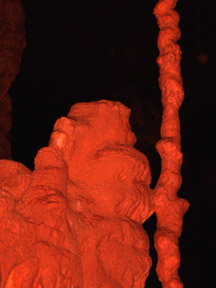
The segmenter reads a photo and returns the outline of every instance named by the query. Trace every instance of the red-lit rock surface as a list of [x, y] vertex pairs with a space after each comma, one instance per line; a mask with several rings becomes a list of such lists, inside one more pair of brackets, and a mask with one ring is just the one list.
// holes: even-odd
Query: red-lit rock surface
[[7, 94], [9, 90], [11, 85], [19, 71], [21, 60], [23, 50], [25, 46], [25, 41], [24, 14], [22, 9], [21, 0], [0, 0], [0, 158], [11, 158], [10, 143], [9, 139], [8, 134], [11, 128], [11, 115], [10, 117], [11, 107], [10, 98], [8, 94]]
[[151, 265], [148, 237], [142, 227], [142, 223], [153, 213], [154, 205], [151, 191], [149, 187], [151, 179], [147, 157], [132, 147], [137, 139], [130, 129], [129, 120], [130, 110], [121, 103], [102, 100], [97, 102], [82, 103], [72, 106], [68, 116], [59, 119], [54, 127], [49, 146], [40, 150], [35, 159], [35, 168], [33, 172], [21, 164], [13, 161], [5, 160], [0, 160], [1, 206], [0, 239], [1, 287], [50, 287], [101, 287], [143, 287]]
[[[142, 227], [142, 223], [156, 211], [160, 225], [157, 233], [156, 244], [164, 250], [173, 238], [173, 231], [179, 234], [182, 224], [181, 220], [187, 206], [186, 201], [174, 198], [170, 200], [169, 191], [165, 192], [168, 182], [176, 179], [171, 177], [161, 191], [160, 195], [150, 189], [151, 175], [147, 158], [140, 152], [133, 147], [137, 139], [130, 128], [129, 121], [130, 109], [119, 102], [103, 100], [96, 102], [74, 104], [67, 117], [60, 118], [55, 124], [48, 147], [42, 148], [38, 153], [35, 159], [35, 170], [31, 171], [23, 165], [14, 161], [6, 160], [0, 160], [0, 214], [0, 263], [1, 287], [8, 288], [16, 287], [37, 288], [68, 287], [120, 288], [143, 287], [151, 266], [148, 237]], [[175, 255], [169, 259], [170, 263], [175, 264]], [[171, 231], [164, 232], [163, 227], [169, 227]], [[175, 246], [171, 242], [170, 251]]]
[[160, 30], [158, 38], [158, 47], [160, 54], [157, 60], [160, 70], [159, 84], [162, 94], [161, 100], [163, 107], [163, 114], [161, 128], [161, 139], [156, 146], [157, 150], [161, 157], [161, 174], [155, 189], [155, 207], [157, 218], [157, 228], [154, 239], [158, 256], [157, 271], [158, 277], [162, 284], [162, 288], [182, 288], [183, 285], [178, 275], [178, 269], [180, 265], [180, 256], [178, 244], [178, 238], [181, 236], [183, 216], [188, 209], [189, 203], [185, 200], [177, 197], [177, 193], [181, 185], [181, 168], [183, 156], [181, 152], [181, 147], [180, 122], [178, 112], [184, 97], [180, 65], [181, 57], [181, 50], [177, 42], [181, 35], [178, 25], [179, 19], [179, 15], [174, 9], [178, 0], [159, 0], [154, 10], [158, 25]]
[[184, 287], [178, 275], [178, 268], [180, 264], [180, 256], [178, 246], [178, 239], [181, 233], [183, 216], [189, 206], [188, 202], [177, 197], [177, 192], [181, 185], [181, 177], [180, 172], [182, 160], [178, 111], [184, 96], [180, 71], [181, 50], [176, 43], [180, 36], [178, 25], [178, 15], [173, 9], [178, 1], [170, 0], [158, 1], [154, 12], [161, 30], [158, 41], [160, 55], [158, 62], [160, 69], [160, 87], [162, 91], [163, 117], [161, 129], [161, 139], [156, 146], [162, 160], [161, 175], [154, 191], [150, 189], [151, 176], [147, 158], [133, 147], [137, 139], [130, 128], [129, 121], [130, 110], [121, 103], [103, 100], [89, 103], [78, 103], [72, 107], [67, 117], [60, 118], [56, 123], [48, 147], [40, 149], [35, 159], [35, 168], [32, 172], [22, 164], [7, 160], [0, 160], [0, 288], [50, 288], [54, 287], [95, 288], [136, 288], [144, 286], [151, 264], [148, 238], [141, 225], [155, 212], [157, 216], [157, 230], [155, 234], [155, 245], [158, 255], [157, 273], [163, 288], [177, 288]]

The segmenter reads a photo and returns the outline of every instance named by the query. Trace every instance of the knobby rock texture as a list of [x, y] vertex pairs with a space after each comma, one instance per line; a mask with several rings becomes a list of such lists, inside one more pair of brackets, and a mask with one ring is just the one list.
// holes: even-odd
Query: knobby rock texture
[[24, 23], [25, 19], [22, 7], [20, 0], [0, 0], [0, 159], [3, 158], [11, 159], [11, 154], [9, 134], [11, 127], [11, 102], [10, 97], [8, 94], [11, 85], [19, 71], [23, 50], [25, 46], [25, 32]]
[[151, 260], [149, 256], [149, 243], [147, 235], [141, 225], [154, 212], [154, 197], [149, 187], [151, 180], [151, 174], [147, 158], [132, 146], [136, 143], [136, 138], [130, 127], [129, 122], [130, 109], [119, 102], [101, 100], [96, 102], [74, 104], [67, 117], [62, 117], [55, 123], [48, 147], [40, 149], [35, 159], [35, 170], [31, 171], [23, 165], [15, 161], [5, 160], [0, 160], [0, 209], [1, 213], [0, 232], [0, 278], [1, 288], [22, 287], [40, 288], [65, 287], [120, 288], [143, 287], [151, 265]]
[[[155, 212], [159, 218], [159, 225], [156, 238], [156, 243], [162, 250], [158, 249], [160, 262], [164, 254], [168, 255], [169, 266], [165, 276], [176, 269], [176, 262], [179, 258], [175, 236], [172, 229], [179, 235], [182, 223], [182, 218], [188, 206], [187, 200], [179, 199], [170, 200], [169, 185], [165, 196], [166, 187], [159, 186], [163, 194], [150, 190], [151, 174], [148, 161], [145, 155], [134, 148], [136, 138], [130, 127], [129, 121], [130, 109], [119, 102], [102, 100], [94, 102], [74, 104], [67, 117], [63, 117], [57, 120], [50, 138], [49, 146], [39, 150], [35, 158], [35, 167], [33, 172], [18, 162], [7, 160], [0, 160], [0, 216], [1, 220], [0, 225], [0, 288], [6, 288], [31, 288], [73, 287], [94, 288], [139, 288], [144, 287], [152, 262], [149, 255], [149, 238], [141, 225]], [[173, 255], [169, 255], [167, 244]]]
[[163, 288], [182, 288], [183, 284], [178, 275], [178, 270], [180, 266], [180, 256], [178, 244], [178, 240], [182, 231], [182, 226], [183, 216], [190, 206], [186, 200], [178, 198], [177, 193], [182, 184], [181, 169], [183, 156], [181, 152], [181, 147], [180, 122], [178, 112], [184, 98], [184, 93], [180, 66], [181, 54], [181, 50], [177, 42], [181, 35], [178, 25], [179, 19], [179, 15], [174, 9], [179, 0], [159, 0], [154, 10], [158, 25], [160, 30], [158, 38], [158, 47], [160, 54], [157, 60], [159, 67], [159, 83], [162, 94], [161, 100], [163, 107], [161, 130], [161, 140], [157, 143], [156, 148], [161, 157], [161, 165], [162, 167], [160, 176], [154, 191], [155, 195], [155, 206], [157, 218], [157, 228], [154, 239], [155, 243], [155, 247], [158, 255], [158, 261], [156, 269], [158, 276]]
[[[155, 212], [157, 216], [157, 229], [155, 235], [155, 245], [158, 255], [157, 273], [163, 288], [183, 288], [178, 273], [180, 259], [178, 240], [181, 233], [183, 217], [189, 206], [187, 201], [177, 197], [177, 192], [181, 185], [181, 176], [180, 172], [182, 160], [178, 111], [184, 97], [180, 68], [181, 51], [176, 42], [181, 35], [178, 26], [179, 16], [174, 10], [177, 0], [160, 0], [156, 6], [154, 12], [161, 30], [158, 38], [160, 77], [159, 82], [162, 93], [163, 115], [161, 130], [161, 138], [156, 147], [162, 159], [161, 175], [154, 190], [150, 190], [151, 174], [147, 158], [133, 147], [137, 140], [129, 125], [130, 109], [120, 103], [103, 100], [87, 103], [79, 103], [73, 106], [68, 115], [57, 120], [48, 146], [39, 150], [35, 158], [34, 172], [18, 162], [7, 160], [0, 160], [0, 288], [20, 287], [33, 288], [55, 287], [94, 288], [119, 288], [144, 287], [151, 265], [149, 254], [149, 243], [147, 235], [141, 225]], [[18, 71], [23, 48], [25, 44], [24, 37], [22, 10], [19, 1], [1, 1], [3, 15], [13, 15], [7, 19], [10, 28], [6, 44], [16, 42], [14, 50], [5, 47], [1, 63], [2, 72], [1, 83], [2, 107], [10, 110], [10, 99], [5, 97], [12, 82]], [[4, 124], [8, 132], [11, 127]]]

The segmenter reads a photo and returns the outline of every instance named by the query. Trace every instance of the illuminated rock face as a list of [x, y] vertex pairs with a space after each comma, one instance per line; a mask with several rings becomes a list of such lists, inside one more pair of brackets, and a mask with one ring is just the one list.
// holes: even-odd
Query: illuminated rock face
[[[155, 247], [158, 254], [157, 273], [163, 288], [182, 288], [183, 285], [178, 275], [180, 260], [178, 240], [181, 234], [183, 217], [189, 206], [187, 201], [177, 197], [177, 192], [181, 185], [181, 171], [182, 157], [180, 139], [180, 128], [178, 112], [184, 97], [180, 69], [181, 51], [176, 42], [181, 35], [178, 26], [179, 16], [174, 10], [177, 0], [159, 0], [154, 12], [161, 30], [158, 39], [160, 76], [159, 82], [162, 93], [163, 115], [161, 129], [161, 138], [156, 147], [161, 157], [161, 175], [154, 190], [150, 189], [151, 176], [147, 158], [133, 147], [137, 139], [131, 130], [129, 123], [130, 110], [121, 103], [104, 100], [88, 103], [78, 103], [72, 107], [67, 117], [60, 118], [56, 123], [48, 147], [40, 149], [35, 159], [35, 170], [31, 171], [23, 165], [14, 161], [0, 160], [0, 288], [140, 288], [144, 286], [151, 264], [148, 238], [141, 225], [155, 212], [157, 217], [157, 229], [155, 235]], [[11, 4], [19, 1], [7, 1]]]
[[154, 238], [154, 242], [158, 257], [158, 261], [156, 271], [163, 288], [182, 288], [183, 285], [178, 275], [178, 271], [180, 264], [180, 256], [178, 244], [178, 238], [181, 236], [183, 216], [189, 207], [189, 203], [186, 200], [178, 198], [177, 193], [182, 184], [181, 169], [183, 157], [181, 150], [180, 122], [178, 112], [184, 98], [184, 91], [182, 83], [181, 69], [180, 65], [181, 57], [181, 51], [180, 46], [176, 43], [182, 35], [178, 25], [180, 19], [179, 15], [174, 9], [179, 0], [159, 0], [154, 9], [154, 13], [160, 30], [158, 38], [158, 48], [160, 53], [157, 62], [159, 66], [159, 84], [161, 91], [161, 100], [163, 107], [163, 114], [160, 132], [161, 136], [161, 140], [157, 143], [156, 148], [161, 157], [161, 174], [154, 190], [155, 196], [155, 208], [157, 219], [157, 229]]
[[0, 266], [1, 287], [50, 287], [105, 287], [143, 287], [151, 265], [148, 238], [141, 225], [154, 211], [153, 195], [149, 187], [151, 179], [149, 166], [147, 158], [133, 147], [136, 138], [130, 128], [129, 121], [130, 110], [121, 103], [102, 100], [97, 102], [81, 103], [72, 106], [68, 116], [57, 120], [50, 140], [49, 147], [43, 148], [39, 151], [35, 159], [35, 168], [33, 172], [21, 164], [13, 161], [5, 160], [0, 160], [0, 181], [1, 192], [0, 205], [1, 209], [0, 236], [1, 246], [0, 262], [5, 264]]

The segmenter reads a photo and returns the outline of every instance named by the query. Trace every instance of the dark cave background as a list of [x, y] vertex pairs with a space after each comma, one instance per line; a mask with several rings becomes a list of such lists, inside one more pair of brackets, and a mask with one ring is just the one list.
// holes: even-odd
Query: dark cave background
[[[148, 156], [152, 172], [152, 187], [154, 187], [160, 172], [160, 159], [155, 149], [155, 144], [159, 140], [162, 108], [160, 101], [160, 91], [158, 85], [158, 68], [156, 63], [158, 27], [152, 11], [157, 1], [133, 0], [88, 1], [22, 0], [26, 17], [27, 46], [24, 53], [20, 72], [10, 90], [13, 103], [12, 153], [13, 159], [21, 162], [33, 170], [33, 160], [39, 148], [47, 145], [52, 128], [57, 118], [67, 115], [71, 105], [78, 102], [86, 102], [104, 99], [120, 101], [132, 109], [130, 121], [137, 138], [136, 148]], [[214, 41], [215, 31], [215, 16], [210, 1], [195, 1], [180, 0], [177, 6], [181, 18], [180, 27], [183, 35], [179, 42], [183, 51], [182, 70], [185, 92], [185, 99], [180, 112], [184, 161], [182, 169], [183, 181], [179, 196], [188, 200], [191, 206], [184, 218], [183, 234], [179, 241], [182, 260], [179, 272], [186, 288], [216, 287], [214, 271], [215, 247], [216, 240], [215, 227], [216, 212], [215, 203], [216, 184], [215, 119], [216, 110], [215, 91], [215, 45]], [[144, 225], [151, 238], [151, 255], [153, 259], [153, 266], [145, 288], [161, 287], [155, 272], [156, 256], [152, 239], [157, 219], [153, 216]]]

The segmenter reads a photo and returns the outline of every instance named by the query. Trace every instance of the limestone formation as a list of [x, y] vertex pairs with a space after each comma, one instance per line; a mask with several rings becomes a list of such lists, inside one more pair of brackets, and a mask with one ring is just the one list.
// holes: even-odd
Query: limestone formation
[[48, 287], [101, 287], [143, 287], [151, 265], [148, 238], [141, 224], [154, 212], [154, 201], [149, 187], [151, 178], [148, 160], [144, 155], [133, 147], [136, 138], [130, 128], [129, 121], [130, 110], [121, 103], [102, 100], [97, 102], [85, 103], [78, 103], [72, 107], [67, 117], [60, 118], [56, 123], [50, 140], [49, 147], [42, 148], [38, 153], [35, 159], [35, 170], [31, 171], [23, 165], [14, 161], [0, 160], [1, 206], [0, 238], [1, 242], [0, 252], [1, 274], [1, 287]]
[[[181, 51], [176, 42], [181, 35], [178, 26], [179, 16], [174, 10], [177, 0], [159, 0], [154, 11], [160, 30], [158, 39], [160, 76], [159, 82], [162, 93], [163, 115], [161, 130], [161, 138], [156, 147], [161, 157], [161, 174], [155, 189], [150, 189], [151, 173], [147, 157], [134, 148], [136, 137], [132, 131], [129, 123], [130, 109], [119, 102], [104, 100], [87, 103], [78, 103], [72, 106], [68, 115], [57, 120], [50, 138], [48, 147], [40, 149], [36, 155], [34, 172], [17, 162], [8, 160], [0, 160], [0, 288], [143, 288], [151, 266], [148, 237], [141, 225], [155, 212], [157, 217], [157, 229], [155, 235], [155, 245], [158, 255], [157, 273], [163, 288], [182, 288], [183, 285], [178, 275], [180, 260], [178, 240], [181, 234], [183, 217], [189, 206], [187, 201], [178, 197], [177, 193], [181, 185], [181, 171], [182, 157], [180, 139], [180, 126], [178, 112], [184, 97], [180, 67]], [[18, 1], [7, 1], [13, 3]]]

